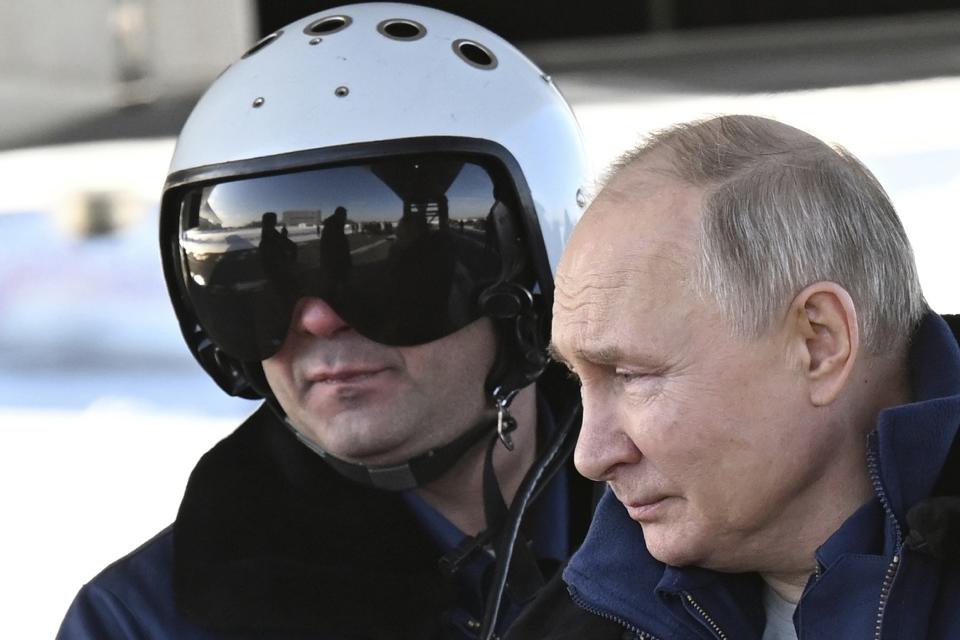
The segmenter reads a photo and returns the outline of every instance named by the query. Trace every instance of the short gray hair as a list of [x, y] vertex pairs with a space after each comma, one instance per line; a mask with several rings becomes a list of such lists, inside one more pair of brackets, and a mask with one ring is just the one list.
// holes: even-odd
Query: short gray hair
[[698, 292], [715, 300], [737, 335], [760, 336], [785, 312], [788, 305], [803, 288], [817, 281], [833, 281], [846, 289], [857, 307], [862, 342], [869, 353], [878, 354], [903, 347], [927, 310], [909, 241], [888, 196], [872, 173], [854, 156], [841, 147], [832, 148], [812, 135], [776, 121], [753, 116], [732, 115], [678, 125], [652, 135], [644, 145], [620, 158], [616, 166], [624, 167], [655, 151], [667, 149], [672, 172], [684, 182], [704, 189], [699, 261], [695, 264], [694, 282]]

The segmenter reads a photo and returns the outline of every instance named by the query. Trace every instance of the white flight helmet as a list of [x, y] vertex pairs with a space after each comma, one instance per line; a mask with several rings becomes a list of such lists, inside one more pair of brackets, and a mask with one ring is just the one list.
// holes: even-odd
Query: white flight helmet
[[[518, 327], [522, 381], [493, 380], [496, 386], [516, 387], [540, 373], [552, 299], [552, 276], [566, 239], [583, 211], [589, 173], [581, 137], [574, 115], [550, 78], [508, 42], [468, 20], [431, 8], [395, 3], [346, 4], [296, 21], [261, 40], [217, 78], [190, 115], [179, 137], [164, 192], [161, 214], [161, 246], [168, 287], [188, 346], [206, 371], [230, 394], [254, 397], [270, 394], [255, 380], [260, 361], [275, 353], [284, 338], [295, 298], [305, 295], [329, 296], [335, 309], [362, 334], [387, 344], [414, 344], [436, 339], [485, 314], [502, 320], [521, 315], [531, 301], [537, 315], [536, 328]], [[411, 244], [426, 267], [406, 266], [394, 257], [403, 229], [460, 231], [461, 237], [441, 246]], [[480, 247], [485, 256], [457, 259], [454, 245]], [[444, 282], [431, 282], [427, 269], [454, 271]], [[424, 181], [413, 176], [418, 170], [445, 176]], [[397, 273], [427, 285], [405, 287]], [[497, 265], [485, 264], [492, 244]], [[516, 358], [500, 370], [518, 371]], [[394, 205], [396, 214], [371, 213]]]

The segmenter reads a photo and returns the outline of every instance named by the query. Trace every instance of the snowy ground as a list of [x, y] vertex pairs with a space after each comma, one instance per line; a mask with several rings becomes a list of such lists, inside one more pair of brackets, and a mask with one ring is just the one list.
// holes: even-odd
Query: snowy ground
[[[156, 202], [144, 203], [139, 222], [119, 234], [81, 242], [63, 233], [44, 208], [25, 209], [28, 181], [39, 184], [25, 154], [0, 154], [0, 174], [9, 181], [3, 191], [19, 194], [12, 209], [0, 191], [0, 491], [0, 513], [4, 513], [0, 554], [0, 638], [51, 638], [76, 589], [110, 561], [135, 547], [173, 519], [188, 473], [201, 453], [231, 430], [254, 405], [224, 396], [200, 371], [183, 346], [162, 283], [156, 244]], [[642, 95], [631, 100], [583, 101], [576, 108], [598, 169], [648, 130], [681, 120], [721, 112], [750, 112], [778, 117], [848, 146], [871, 167], [891, 194], [912, 239], [929, 301], [940, 311], [960, 312], [960, 290], [954, 280], [960, 197], [960, 130], [953, 121], [960, 80], [949, 78], [896, 84], [767, 95]], [[129, 168], [137, 154], [94, 146], [46, 150], [41, 157], [51, 191], [58, 186], [57, 173], [82, 164]], [[169, 145], [130, 145], [131, 150], [157, 149], [168, 154]], [[40, 201], [53, 202], [48, 192]]]
[[0, 638], [52, 638], [66, 609], [78, 588], [107, 564], [166, 526], [174, 517], [186, 479], [198, 457], [239, 423], [254, 404], [224, 396], [194, 363], [181, 340], [163, 287], [156, 244], [156, 226], [152, 210], [140, 224], [117, 235], [82, 242], [66, 236], [42, 213], [8, 213], [0, 217], [0, 323], [0, 508], [4, 516], [0, 548]]

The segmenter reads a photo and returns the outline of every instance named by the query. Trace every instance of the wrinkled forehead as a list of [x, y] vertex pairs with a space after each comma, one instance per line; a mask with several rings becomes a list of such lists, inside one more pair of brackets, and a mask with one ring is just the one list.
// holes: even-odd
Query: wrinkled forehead
[[556, 277], [554, 318], [557, 323], [584, 323], [596, 325], [619, 318], [624, 321], [639, 314], [651, 314], [677, 303], [690, 292], [691, 267], [689, 255], [685, 254], [682, 246], [665, 242], [649, 243], [633, 246], [622, 240], [625, 234], [607, 233], [596, 235], [594, 240], [573, 246], [565, 256]]
[[599, 195], [575, 229], [559, 267], [556, 279], [554, 318], [554, 340], [559, 343], [576, 335], [585, 340], [588, 335], [599, 336], [616, 324], [647, 317], [654, 322], [659, 315], [671, 315], [690, 299], [692, 271], [698, 249], [699, 217], [702, 194], [700, 190], [656, 172], [630, 171], [627, 175], [615, 176]]

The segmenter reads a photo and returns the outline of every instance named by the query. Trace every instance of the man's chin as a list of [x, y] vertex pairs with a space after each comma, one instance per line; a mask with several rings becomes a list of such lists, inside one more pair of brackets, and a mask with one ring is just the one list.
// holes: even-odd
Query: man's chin
[[344, 461], [369, 466], [390, 466], [406, 462], [411, 456], [406, 456], [400, 444], [384, 442], [371, 442], [331, 443], [326, 446], [318, 442], [319, 446], [328, 453]]
[[662, 524], [655, 524], [651, 525], [642, 525], [646, 547], [651, 556], [660, 562], [672, 566], [679, 567], [691, 565], [698, 565], [701, 555], [697, 551], [698, 545], [692, 541], [687, 541], [682, 537], [671, 531], [669, 527]]
[[389, 447], [385, 449], [379, 448], [375, 449], [369, 448], [346, 449], [339, 451], [330, 451], [330, 453], [341, 459], [355, 464], [359, 464], [370, 467], [390, 467], [406, 463], [406, 462], [415, 455], [406, 455], [403, 451], [393, 447]]
[[362, 420], [363, 416], [356, 415], [348, 416], [342, 415], [322, 425], [309, 425], [297, 426], [298, 431], [326, 452], [344, 461], [373, 466], [387, 466], [404, 462], [408, 459], [404, 451], [409, 444], [401, 437], [389, 437], [389, 429], [375, 420]]

